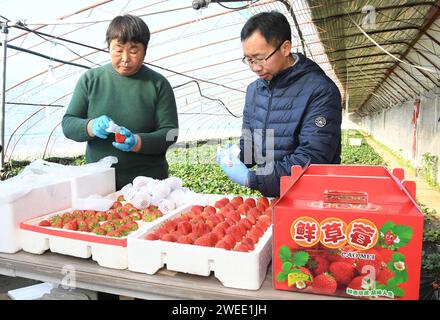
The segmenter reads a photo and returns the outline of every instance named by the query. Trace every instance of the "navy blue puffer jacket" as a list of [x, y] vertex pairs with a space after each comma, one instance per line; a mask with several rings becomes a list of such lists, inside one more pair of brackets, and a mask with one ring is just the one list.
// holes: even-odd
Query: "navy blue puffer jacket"
[[295, 54], [296, 63], [276, 76], [270, 81], [259, 79], [251, 83], [247, 89], [245, 104], [243, 115], [242, 136], [240, 140], [240, 160], [250, 167], [257, 165], [256, 171], [250, 171], [249, 184], [250, 188], [259, 190], [264, 196], [279, 196], [280, 190], [280, 177], [290, 175], [291, 168], [294, 164], [304, 166], [309, 163], [324, 164], [340, 164], [342, 105], [340, 91], [333, 82], [316, 63], [301, 54]]

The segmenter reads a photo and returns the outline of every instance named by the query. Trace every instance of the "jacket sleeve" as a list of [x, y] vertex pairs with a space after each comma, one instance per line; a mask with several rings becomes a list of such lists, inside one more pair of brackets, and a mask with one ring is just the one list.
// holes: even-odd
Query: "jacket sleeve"
[[155, 117], [156, 129], [155, 131], [146, 133], [138, 133], [141, 139], [142, 143], [139, 153], [151, 155], [165, 153], [169, 147], [177, 141], [178, 135], [178, 118], [175, 98], [173, 90], [169, 82], [165, 78], [164, 81], [159, 82], [158, 89], [158, 93]]
[[303, 167], [309, 163], [322, 164], [328, 164], [333, 163], [336, 153], [340, 152], [341, 130], [342, 112], [341, 97], [338, 88], [333, 84], [325, 88], [319, 87], [314, 92], [311, 100], [304, 113], [298, 137], [298, 146], [293, 153], [286, 155], [280, 160], [267, 163], [265, 168], [258, 168], [255, 172], [251, 171], [249, 179], [249, 186], [253, 189], [258, 189], [263, 195], [270, 196], [279, 196], [280, 190], [280, 177], [290, 175], [292, 165], [299, 165]]
[[240, 139], [240, 153], [239, 157], [241, 162], [242, 162], [249, 168], [253, 167], [255, 164], [253, 145], [253, 129], [251, 125], [252, 113], [252, 109], [254, 108], [255, 100], [255, 86], [249, 85], [247, 90], [245, 100], [245, 105], [243, 110], [243, 114], [242, 131]]
[[87, 132], [87, 125], [90, 120], [92, 120], [88, 118], [88, 106], [87, 81], [85, 75], [81, 76], [76, 85], [70, 102], [66, 112], [62, 120], [62, 128], [64, 135], [68, 138], [78, 142], [83, 142], [88, 141], [93, 139], [93, 137], [90, 137]]

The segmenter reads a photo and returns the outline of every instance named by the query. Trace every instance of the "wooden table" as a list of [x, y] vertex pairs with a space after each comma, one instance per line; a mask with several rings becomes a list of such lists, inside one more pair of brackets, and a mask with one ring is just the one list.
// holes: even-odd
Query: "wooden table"
[[15, 277], [20, 277], [58, 284], [64, 284], [74, 280], [77, 288], [110, 293], [125, 296], [144, 299], [195, 299], [216, 300], [233, 299], [304, 300], [317, 300], [344, 299], [338, 297], [274, 290], [272, 286], [272, 272], [270, 266], [266, 277], [260, 289], [255, 291], [228, 288], [223, 286], [212, 274], [208, 277], [187, 274], [169, 271], [164, 268], [153, 275], [133, 272], [126, 270], [118, 270], [101, 267], [91, 259], [85, 259], [52, 253], [48, 251], [40, 256], [21, 251], [14, 254], [0, 253], [0, 274]]

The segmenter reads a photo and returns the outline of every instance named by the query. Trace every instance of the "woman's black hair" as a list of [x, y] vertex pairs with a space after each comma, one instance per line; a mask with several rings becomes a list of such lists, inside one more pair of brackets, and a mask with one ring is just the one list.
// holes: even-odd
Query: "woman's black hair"
[[118, 16], [113, 19], [108, 27], [106, 34], [106, 41], [109, 47], [110, 43], [115, 38], [123, 44], [128, 43], [126, 42], [142, 43], [146, 51], [150, 38], [150, 32], [148, 27], [146, 23], [139, 17], [127, 14], [128, 15]]

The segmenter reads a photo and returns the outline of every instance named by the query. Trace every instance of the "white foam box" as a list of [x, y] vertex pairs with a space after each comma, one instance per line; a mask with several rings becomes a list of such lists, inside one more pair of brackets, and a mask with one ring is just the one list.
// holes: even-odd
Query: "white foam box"
[[[75, 231], [49, 227], [42, 227], [38, 225], [40, 221], [47, 219], [54, 215], [73, 210], [72, 207], [64, 210], [41, 216], [25, 221], [20, 224], [20, 236], [23, 250], [35, 254], [42, 254], [49, 249], [52, 252], [82, 258], [91, 258], [101, 266], [116, 269], [126, 269], [128, 265], [127, 250], [127, 239], [132, 236], [149, 229], [149, 227], [152, 223], [138, 220], [139, 229], [124, 237], [117, 238], [98, 235], [88, 232]], [[120, 193], [120, 191], [106, 196], [115, 201]], [[163, 221], [167, 216], [163, 216], [155, 221]]]
[[[223, 249], [156, 240], [144, 240], [145, 236], [154, 229], [167, 220], [187, 212], [193, 205], [187, 205], [166, 216], [165, 220], [153, 222], [152, 226], [148, 230], [136, 234], [128, 239], [128, 270], [152, 275], [165, 266], [169, 270], [204, 276], [209, 276], [212, 271], [217, 279], [226, 287], [253, 290], [258, 290], [266, 277], [267, 269], [272, 257], [272, 226], [268, 228], [255, 247], [253, 251], [247, 252], [241, 252]], [[231, 198], [235, 196], [215, 195], [210, 195], [209, 205], [213, 205], [215, 201], [225, 197]]]
[[0, 252], [7, 253], [15, 253], [22, 249], [19, 233], [19, 229], [20, 222], [40, 215], [71, 207], [73, 202], [77, 198], [84, 198], [93, 194], [106, 195], [115, 192], [115, 172], [114, 168], [110, 168], [91, 174], [87, 174], [67, 180], [32, 189], [29, 193], [14, 201], [0, 205]]
[[75, 198], [85, 198], [93, 194], [97, 194], [103, 196], [108, 195], [116, 191], [115, 177], [115, 168], [108, 168], [95, 173], [90, 173], [71, 179], [71, 190], [72, 204]]
[[9, 203], [3, 203], [0, 207], [0, 252], [7, 253], [14, 253], [21, 250], [19, 227], [21, 221], [40, 215], [70, 207], [71, 205], [71, 185], [70, 181], [63, 181], [44, 186], [35, 188], [23, 196]]

